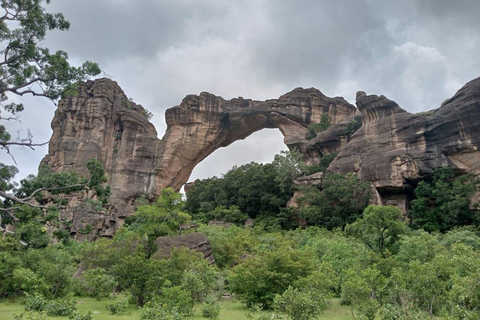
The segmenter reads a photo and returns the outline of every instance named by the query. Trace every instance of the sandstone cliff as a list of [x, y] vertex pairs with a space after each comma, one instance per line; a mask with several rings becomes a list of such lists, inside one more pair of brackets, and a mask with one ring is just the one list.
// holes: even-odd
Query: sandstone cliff
[[[355, 172], [365, 181], [371, 182], [375, 192], [377, 203], [394, 204], [405, 210], [413, 187], [420, 178], [437, 166], [453, 166], [460, 170], [480, 172], [480, 136], [476, 124], [480, 116], [480, 78], [468, 83], [444, 105], [430, 115], [416, 115], [408, 113], [386, 97], [358, 93], [355, 107], [342, 98], [329, 98], [316, 89], [295, 89], [277, 99], [261, 101], [239, 98], [227, 100], [209, 93], [186, 96], [180, 105], [166, 111], [167, 132], [161, 141], [149, 122], [142, 107], [130, 101], [116, 83], [108, 79], [90, 81], [82, 85], [77, 96], [60, 100], [52, 125], [53, 131], [48, 154], [42, 162], [52, 167], [55, 171], [76, 170], [85, 174], [85, 164], [92, 156], [103, 163], [112, 189], [111, 208], [106, 214], [110, 230], [115, 230], [122, 222], [122, 218], [133, 212], [132, 204], [135, 198], [143, 195], [154, 199], [161, 189], [169, 186], [179, 190], [187, 181], [195, 165], [217, 149], [265, 128], [278, 128], [284, 136], [284, 142], [290, 148], [299, 148], [309, 163], [316, 163], [323, 155], [334, 152], [338, 154], [327, 170], [342, 173]], [[319, 122], [324, 113], [329, 114], [332, 125], [314, 139], [306, 141], [307, 125]], [[363, 126], [351, 136], [346, 136], [345, 129], [356, 113], [363, 116]], [[87, 224], [94, 216], [72, 211], [69, 217], [80, 226]], [[98, 234], [106, 225], [98, 224]], [[96, 222], [102, 218], [95, 215]]]

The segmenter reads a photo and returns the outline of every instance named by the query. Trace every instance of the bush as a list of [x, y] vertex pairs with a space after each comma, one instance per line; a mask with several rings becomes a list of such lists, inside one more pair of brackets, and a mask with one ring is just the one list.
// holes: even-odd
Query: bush
[[18, 315], [15, 315], [14, 318], [16, 320], [47, 320], [45, 313], [41, 312], [35, 312], [30, 311], [26, 312], [23, 312]]
[[72, 316], [68, 317], [73, 320], [92, 320], [91, 312], [89, 311], [84, 315], [78, 313], [74, 313]]
[[60, 316], [67, 317], [74, 316], [75, 314], [76, 308], [74, 302], [70, 300], [66, 299], [62, 299], [58, 300], [53, 300], [49, 301], [45, 308], [45, 310], [48, 316]]
[[182, 320], [182, 318], [178, 312], [174, 310], [166, 310], [160, 306], [156, 305], [152, 307], [144, 307], [140, 313], [140, 319], [145, 320]]
[[104, 298], [108, 298], [113, 291], [115, 287], [115, 281], [113, 277], [107, 273], [106, 269], [100, 268], [93, 269], [89, 269], [83, 273], [83, 281], [80, 281], [78, 290], [81, 294], [86, 296], [96, 298], [98, 301]]
[[307, 127], [309, 131], [307, 133], [305, 137], [308, 140], [315, 138], [318, 134], [319, 133], [324, 131], [330, 127], [331, 126], [331, 122], [330, 118], [328, 114], [322, 114], [320, 122], [311, 124]]
[[26, 311], [35, 311], [37, 312], [44, 311], [48, 301], [44, 296], [37, 294], [33, 294], [35, 295], [27, 295], [27, 296], [24, 302], [24, 307]]
[[307, 320], [312, 319], [319, 315], [328, 306], [323, 298], [317, 299], [321, 296], [316, 296], [315, 291], [303, 290], [291, 287], [290, 287], [281, 295], [277, 295], [274, 302], [275, 308], [285, 313], [293, 320]]
[[123, 315], [127, 313], [127, 309], [128, 305], [126, 301], [119, 301], [119, 302], [112, 304], [107, 304], [106, 307], [109, 312], [110, 315]]
[[218, 302], [212, 297], [207, 297], [204, 302], [203, 305], [202, 310], [202, 314], [204, 318], [215, 319], [217, 319], [220, 313], [220, 306]]

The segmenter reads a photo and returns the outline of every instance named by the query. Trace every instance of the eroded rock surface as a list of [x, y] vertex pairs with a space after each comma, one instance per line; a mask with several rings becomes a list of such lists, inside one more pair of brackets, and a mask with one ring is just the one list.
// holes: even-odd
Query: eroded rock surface
[[[480, 136], [477, 124], [480, 119], [480, 78], [468, 83], [441, 107], [429, 115], [412, 115], [384, 96], [368, 95], [363, 92], [357, 94], [356, 108], [341, 97], [329, 98], [316, 89], [298, 88], [276, 99], [261, 101], [239, 98], [227, 100], [209, 93], [186, 96], [180, 105], [166, 111], [167, 132], [161, 141], [158, 137], [154, 127], [148, 120], [142, 107], [130, 101], [116, 83], [108, 79], [90, 81], [82, 85], [77, 96], [60, 100], [52, 125], [53, 131], [48, 154], [42, 162], [52, 167], [54, 171], [76, 170], [86, 175], [85, 163], [92, 158], [98, 159], [105, 167], [112, 190], [110, 209], [106, 220], [94, 213], [78, 210], [69, 212], [75, 225], [80, 229], [90, 222], [99, 226], [98, 233], [105, 228], [99, 221], [107, 222], [111, 231], [119, 227], [124, 217], [133, 213], [133, 200], [141, 195], [153, 200], [164, 187], [172, 187], [178, 191], [187, 181], [194, 167], [214, 151], [264, 128], [278, 128], [284, 136], [284, 142], [290, 148], [296, 148], [304, 154], [308, 164], [315, 164], [324, 154], [335, 153], [339, 154], [326, 170], [345, 174], [353, 171], [365, 181], [371, 182], [376, 195], [375, 203], [394, 204], [405, 210], [412, 187], [435, 167], [450, 166], [466, 171], [480, 172]], [[305, 140], [308, 124], [319, 123], [323, 113], [329, 114], [332, 125], [312, 140]], [[357, 113], [363, 116], [363, 126], [352, 135], [345, 135], [345, 128]], [[314, 176], [315, 183], [320, 183], [321, 177]]]
[[202, 253], [205, 259], [211, 264], [215, 263], [215, 259], [213, 255], [213, 250], [210, 242], [208, 238], [204, 235], [200, 233], [190, 233], [190, 234], [173, 237], [162, 237], [157, 239], [156, 242], [159, 248], [153, 256], [158, 257], [169, 256], [173, 248], [186, 248], [197, 251]]

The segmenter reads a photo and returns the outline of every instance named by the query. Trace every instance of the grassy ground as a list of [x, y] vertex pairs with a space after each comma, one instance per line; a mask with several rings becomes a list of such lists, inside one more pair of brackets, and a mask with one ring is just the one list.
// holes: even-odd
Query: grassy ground
[[[110, 315], [105, 306], [114, 302], [114, 300], [109, 300], [99, 301], [89, 298], [76, 298], [77, 304], [76, 306], [79, 313], [84, 314], [91, 310], [93, 320], [139, 320], [139, 310], [133, 306], [128, 315]], [[227, 301], [221, 303], [221, 312], [218, 320], [240, 320], [247, 319], [245, 313], [249, 310], [240, 303]], [[317, 320], [353, 320], [349, 307], [340, 306], [339, 301], [335, 299], [330, 302], [331, 304], [330, 308], [321, 315]], [[13, 303], [6, 301], [0, 301], [0, 319], [5, 320], [15, 320], [14, 316], [21, 313], [24, 310], [22, 305], [18, 302]], [[193, 316], [186, 319], [204, 319], [201, 314], [201, 306], [197, 304]], [[66, 320], [66, 317], [50, 317], [47, 319], [58, 320]]]

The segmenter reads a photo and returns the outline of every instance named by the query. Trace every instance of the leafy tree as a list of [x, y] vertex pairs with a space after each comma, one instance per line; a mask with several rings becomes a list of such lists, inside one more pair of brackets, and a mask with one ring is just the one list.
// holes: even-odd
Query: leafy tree
[[[276, 216], [279, 212], [279, 208], [284, 207], [293, 194], [291, 187], [293, 173], [288, 170], [293, 168], [288, 168], [283, 171], [283, 167], [280, 161], [270, 164], [262, 164], [252, 163], [233, 168], [221, 178], [213, 178], [202, 180], [197, 180], [192, 188], [188, 191], [186, 205], [186, 210], [195, 218], [209, 217], [209, 213], [214, 211], [218, 207], [230, 208], [235, 205], [241, 213], [245, 213], [250, 217], [255, 218], [259, 216]], [[242, 215], [237, 211], [232, 213], [236, 216]], [[231, 220], [230, 216], [225, 216], [225, 220]]]
[[[41, 46], [41, 42], [45, 39], [47, 32], [53, 30], [59, 30], [64, 31], [69, 29], [69, 23], [61, 13], [48, 14], [42, 5], [50, 3], [50, 0], [3, 0], [1, 7], [3, 12], [0, 18], [0, 39], [2, 46], [0, 64], [0, 72], [2, 76], [0, 82], [0, 103], [4, 110], [14, 116], [24, 109], [23, 105], [9, 101], [9, 94], [22, 96], [27, 94], [46, 97], [52, 100], [58, 99], [62, 94], [74, 94], [76, 82], [99, 74], [100, 70], [97, 64], [90, 62], [86, 62], [80, 67], [72, 67], [68, 62], [68, 56], [66, 52], [60, 50], [53, 53], [48, 49]], [[33, 147], [37, 145], [33, 143], [30, 135], [23, 139], [13, 140], [3, 125], [0, 125], [0, 148], [9, 152], [10, 146], [19, 145]], [[5, 121], [13, 119], [12, 117], [0, 117], [0, 121]]]
[[383, 206], [369, 205], [363, 212], [363, 217], [351, 224], [347, 225], [345, 230], [347, 234], [350, 234], [360, 239], [373, 251], [381, 253], [384, 258], [385, 256], [385, 251], [389, 250], [394, 253], [396, 250], [395, 246], [400, 236], [405, 233], [407, 229], [405, 224], [401, 221], [402, 217], [402, 213], [397, 207], [391, 206]]
[[248, 228], [240, 228], [236, 226], [231, 226], [227, 228], [219, 226], [200, 226], [198, 231], [206, 235], [212, 244], [213, 252], [217, 266], [222, 269], [232, 267], [240, 262], [242, 256], [253, 253], [254, 248], [258, 245], [258, 241], [255, 237], [252, 230]]
[[440, 243], [435, 235], [427, 233], [423, 230], [419, 230], [409, 234], [402, 235], [399, 242], [399, 249], [395, 259], [403, 263], [408, 263], [415, 260], [423, 263], [428, 262], [434, 259], [436, 255], [445, 251], [445, 249]]
[[379, 301], [382, 297], [384, 288], [386, 284], [386, 280], [378, 269], [374, 267], [368, 267], [368, 268], [361, 270], [350, 269], [346, 271], [347, 276], [345, 281], [342, 286], [342, 301], [351, 303], [352, 307], [352, 312], [354, 306], [360, 314], [366, 319], [373, 320], [380, 305]]
[[96, 268], [92, 269], [89, 269], [84, 272], [78, 284], [79, 290], [83, 295], [96, 298], [97, 300], [101, 300], [108, 297], [112, 294], [116, 284], [113, 277], [108, 272], [108, 271], [102, 268]]
[[21, 181], [20, 187], [16, 189], [14, 184], [10, 182], [17, 170], [12, 170], [0, 165], [3, 178], [0, 184], [0, 205], [0, 231], [15, 236], [23, 245], [35, 248], [45, 247], [50, 239], [47, 228], [61, 229], [63, 225], [59, 218], [59, 210], [67, 204], [69, 200], [64, 196], [70, 193], [90, 188], [95, 191], [94, 195], [105, 202], [109, 194], [109, 187], [104, 185], [107, 179], [102, 164], [98, 160], [92, 159], [86, 164], [90, 174], [90, 180], [80, 176], [75, 172], [66, 172], [52, 173], [48, 166], [41, 166], [37, 176], [31, 175]]
[[275, 309], [276, 309], [285, 313], [293, 320], [306, 320], [313, 319], [321, 313], [327, 306], [325, 299], [319, 299], [315, 296], [314, 292], [300, 289], [289, 286], [282, 294], [275, 297], [274, 303]]
[[117, 280], [124, 289], [129, 291], [138, 306], [143, 306], [157, 295], [161, 294], [161, 290], [167, 280], [166, 275], [168, 262], [166, 260], [152, 259], [146, 259], [144, 255], [138, 254], [134, 254], [132, 255], [124, 256], [111, 268], [112, 272]]
[[147, 260], [156, 252], [158, 248], [155, 242], [159, 237], [169, 235], [176, 231], [180, 231], [180, 225], [191, 219], [189, 215], [183, 211], [184, 204], [181, 195], [173, 190], [173, 188], [167, 188], [162, 191], [160, 196], [153, 205], [145, 205], [137, 207], [134, 215], [126, 219], [127, 228], [140, 236]]
[[368, 191], [369, 183], [361, 183], [360, 179], [353, 174], [344, 175], [333, 173], [328, 173], [325, 176], [320, 187], [306, 187], [301, 190], [304, 195], [299, 201], [298, 215], [302, 218], [306, 220], [309, 225], [322, 226], [331, 229], [339, 227], [344, 228], [348, 223], [352, 223], [359, 218], [364, 208], [367, 206], [370, 195]]
[[466, 174], [456, 177], [456, 171], [452, 168], [437, 168], [433, 170], [431, 178], [419, 183], [414, 192], [417, 199], [411, 201], [411, 209], [409, 213], [412, 219], [411, 228], [422, 228], [428, 231], [436, 231], [445, 232], [457, 226], [471, 225], [472, 224], [478, 225], [479, 221], [477, 214], [477, 210], [478, 204], [472, 204], [471, 199], [480, 184], [480, 179], [471, 173]]
[[312, 253], [306, 250], [302, 250], [294, 249], [284, 243], [277, 248], [273, 249], [263, 250], [253, 257], [247, 259], [233, 269], [231, 277], [229, 279], [232, 291], [238, 294], [241, 300], [249, 306], [259, 304], [266, 308], [270, 308], [277, 294], [281, 294], [299, 278], [308, 276], [314, 269]]

